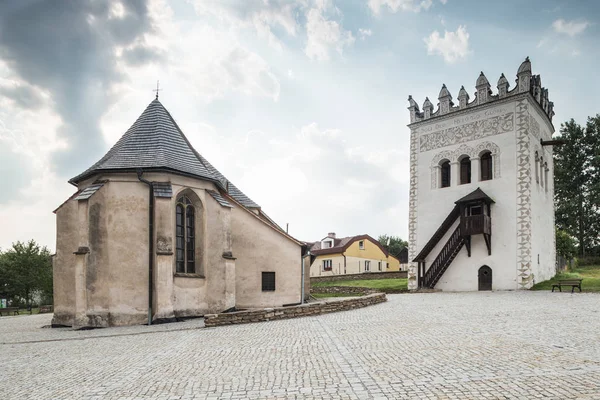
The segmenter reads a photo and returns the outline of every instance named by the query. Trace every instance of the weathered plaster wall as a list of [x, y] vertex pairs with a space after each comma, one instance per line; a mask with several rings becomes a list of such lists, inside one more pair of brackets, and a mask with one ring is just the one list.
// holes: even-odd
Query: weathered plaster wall
[[75, 200], [69, 200], [59, 208], [56, 213], [57, 238], [56, 247], [56, 254], [53, 261], [53, 282], [54, 314], [52, 323], [58, 325], [72, 326], [73, 322], [75, 310], [75, 294], [73, 289], [75, 285], [75, 267], [76, 257], [73, 253], [77, 250], [79, 239], [77, 211], [79, 203]]
[[[280, 234], [240, 207], [234, 207], [232, 213], [233, 256], [237, 257], [236, 264], [236, 308], [244, 308], [271, 307], [301, 302], [301, 246]], [[262, 275], [263, 271], [276, 273], [276, 290], [272, 292], [262, 292]]]

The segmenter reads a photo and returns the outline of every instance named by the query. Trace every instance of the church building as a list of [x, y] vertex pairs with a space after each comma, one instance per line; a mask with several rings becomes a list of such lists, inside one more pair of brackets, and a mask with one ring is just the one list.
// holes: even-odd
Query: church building
[[531, 63], [528, 58], [518, 67], [516, 85], [512, 88], [503, 73], [497, 83], [497, 93], [493, 94], [489, 81], [482, 72], [476, 81], [476, 91], [472, 102], [463, 86], [458, 93], [458, 104], [454, 104], [449, 89], [443, 84], [438, 97], [439, 102], [435, 111], [432, 102], [426, 97], [422, 112], [413, 98], [409, 96], [410, 125], [409, 260], [409, 289], [428, 288], [452, 291], [501, 290], [526, 289], [555, 275], [555, 240], [552, 144], [554, 105], [548, 98], [548, 90], [542, 86], [540, 75], [532, 75]]
[[302, 243], [290, 236], [268, 217], [257, 204], [229, 181], [195, 150], [157, 96], [116, 144], [94, 165], [69, 181], [78, 190], [55, 211], [57, 223], [57, 242], [54, 263], [54, 324], [81, 328], [153, 323], [237, 309], [273, 307], [302, 302], [302, 256]]

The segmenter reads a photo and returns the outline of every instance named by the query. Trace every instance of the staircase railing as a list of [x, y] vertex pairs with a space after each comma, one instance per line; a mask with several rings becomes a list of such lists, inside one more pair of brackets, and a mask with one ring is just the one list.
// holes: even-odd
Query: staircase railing
[[432, 289], [448, 267], [456, 256], [464, 244], [464, 238], [461, 234], [460, 224], [452, 234], [442, 249], [425, 274], [424, 279], [424, 285]]

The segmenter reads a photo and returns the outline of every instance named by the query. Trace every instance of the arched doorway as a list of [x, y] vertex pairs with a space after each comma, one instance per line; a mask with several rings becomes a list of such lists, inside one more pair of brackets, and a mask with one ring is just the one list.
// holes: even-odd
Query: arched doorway
[[483, 291], [488, 290], [492, 290], [492, 270], [489, 266], [485, 265], [479, 269], [478, 274], [478, 290]]

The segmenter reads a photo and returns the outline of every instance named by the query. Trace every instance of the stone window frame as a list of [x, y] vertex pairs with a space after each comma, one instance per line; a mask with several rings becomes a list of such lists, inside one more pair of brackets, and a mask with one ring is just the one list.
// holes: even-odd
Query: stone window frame
[[[204, 260], [205, 252], [205, 223], [206, 218], [205, 214], [206, 210], [201, 199], [193, 189], [189, 188], [182, 188], [174, 197], [173, 216], [174, 232], [173, 230], [175, 253], [173, 259], [173, 271], [175, 276], [182, 277], [205, 277], [205, 264]], [[193, 207], [194, 211], [194, 272], [189, 272], [187, 266], [187, 262], [185, 262], [185, 272], [181, 272], [177, 270], [178, 256], [177, 252], [178, 248], [177, 241], [178, 236], [177, 227], [177, 207], [182, 204], [178, 201], [183, 197], [187, 197], [190, 201], [189, 205]], [[184, 245], [184, 253], [188, 250]], [[186, 259], [184, 254], [184, 261]]]

